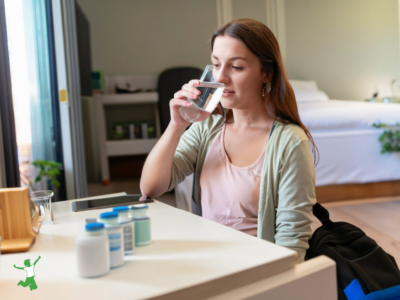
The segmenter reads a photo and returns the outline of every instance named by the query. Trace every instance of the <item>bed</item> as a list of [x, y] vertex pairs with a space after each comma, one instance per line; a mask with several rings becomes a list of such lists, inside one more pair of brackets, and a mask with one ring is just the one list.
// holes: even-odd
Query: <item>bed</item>
[[[400, 123], [400, 104], [392, 103], [375, 103], [359, 101], [339, 100], [330, 99], [323, 91], [319, 90], [315, 81], [306, 81], [290, 80], [295, 93], [301, 119], [312, 135], [319, 152], [319, 161], [315, 169], [316, 178], [317, 196], [319, 202], [323, 202], [400, 195], [400, 152], [381, 154], [381, 145], [378, 138], [384, 130], [373, 127], [373, 123], [382, 123], [393, 124]], [[178, 207], [189, 210], [192, 184], [192, 177], [190, 176], [181, 184], [175, 190]]]
[[400, 123], [400, 105], [393, 103], [376, 103], [357, 101], [332, 100], [316, 87], [315, 81], [309, 88], [300, 88], [293, 80], [292, 85], [294, 89], [301, 119], [312, 135], [320, 153], [320, 160], [316, 168], [316, 186], [322, 186], [336, 184], [377, 182], [381, 181], [400, 180], [400, 153], [381, 154], [381, 145], [378, 138], [384, 130], [373, 127], [373, 123], [382, 123], [391, 124]]

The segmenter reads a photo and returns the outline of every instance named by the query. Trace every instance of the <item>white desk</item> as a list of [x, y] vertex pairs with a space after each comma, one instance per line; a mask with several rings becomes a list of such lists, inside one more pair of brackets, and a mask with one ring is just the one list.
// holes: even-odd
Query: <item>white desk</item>
[[[0, 255], [0, 299], [116, 299], [120, 300], [127, 299], [203, 299], [213, 297], [217, 299], [256, 299], [257, 295], [276, 295], [267, 299], [294, 299], [281, 297], [288, 289], [301, 300], [299, 293], [305, 291], [308, 299], [322, 299], [321, 295], [331, 294], [323, 299], [336, 299], [335, 264], [330, 260], [323, 257], [296, 266], [296, 255], [293, 251], [253, 237], [159, 202], [149, 204], [153, 241], [151, 245], [137, 248], [135, 255], [125, 256], [125, 266], [110, 271], [106, 276], [93, 279], [80, 278], [77, 274], [74, 242], [77, 236], [84, 232], [84, 220], [88, 217], [96, 217], [102, 212], [111, 210], [94, 210], [74, 213], [70, 211], [71, 201], [55, 204], [55, 225], [43, 225], [35, 243], [29, 252], [13, 254]], [[13, 264], [22, 267], [25, 259], [30, 259], [32, 264], [40, 254], [41, 258], [35, 268], [37, 290], [31, 291], [16, 284], [21, 280], [25, 280], [25, 271], [13, 268]]]

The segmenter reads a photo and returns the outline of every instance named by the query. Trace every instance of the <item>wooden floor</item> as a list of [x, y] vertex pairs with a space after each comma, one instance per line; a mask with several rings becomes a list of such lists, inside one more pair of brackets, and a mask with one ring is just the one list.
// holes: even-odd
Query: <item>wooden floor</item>
[[[362, 199], [351, 201], [330, 202], [322, 204], [329, 210], [332, 221], [343, 221], [348, 222], [362, 229], [366, 234], [377, 242], [383, 249], [394, 257], [400, 266], [400, 197], [387, 197], [385, 198]], [[90, 196], [121, 192], [126, 192], [129, 194], [140, 193], [139, 184], [139, 180], [133, 180], [129, 181], [123, 180], [118, 181], [112, 181], [107, 187], [99, 183], [89, 183], [88, 190]], [[176, 207], [174, 193], [168, 193], [156, 198], [160, 201]], [[316, 218], [312, 225], [313, 231], [322, 224]]]
[[[381, 198], [360, 200], [354, 201], [322, 204], [329, 210], [331, 221], [344, 221], [352, 224], [362, 229], [366, 234], [377, 242], [383, 249], [394, 257], [399, 266], [400, 264], [400, 197], [390, 197], [386, 198]], [[314, 230], [322, 224], [316, 219], [315, 220], [312, 226]]]

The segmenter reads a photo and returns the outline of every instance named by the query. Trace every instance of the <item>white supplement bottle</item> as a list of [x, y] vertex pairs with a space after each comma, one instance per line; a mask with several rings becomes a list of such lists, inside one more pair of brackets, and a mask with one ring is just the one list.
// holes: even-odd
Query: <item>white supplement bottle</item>
[[122, 266], [124, 262], [123, 241], [124, 243], [123, 236], [122, 228], [118, 222], [118, 213], [114, 212], [105, 212], [100, 215], [100, 220], [104, 223], [109, 239], [109, 244], [110, 266], [112, 268], [116, 268]]
[[129, 216], [129, 207], [125, 206], [121, 206], [123, 207], [117, 207], [113, 208], [113, 211], [118, 213], [118, 223], [123, 227], [124, 242], [123, 246], [125, 255], [132, 254], [134, 253], [135, 247], [135, 231], [134, 222]]
[[78, 237], [75, 242], [79, 277], [97, 277], [108, 274], [110, 267], [109, 240], [103, 223], [90, 223], [85, 226], [86, 233]]

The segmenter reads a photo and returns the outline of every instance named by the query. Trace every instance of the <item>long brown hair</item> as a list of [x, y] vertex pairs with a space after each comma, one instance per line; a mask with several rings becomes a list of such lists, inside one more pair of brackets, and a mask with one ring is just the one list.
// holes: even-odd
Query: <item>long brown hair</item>
[[[309, 131], [301, 121], [300, 118], [294, 92], [286, 75], [278, 43], [274, 35], [268, 27], [262, 23], [251, 19], [240, 19], [230, 22], [219, 28], [213, 34], [211, 40], [211, 51], [213, 51], [214, 42], [217, 37], [226, 35], [239, 40], [244, 43], [249, 50], [259, 58], [263, 70], [267, 75], [272, 73], [271, 88], [269, 96], [269, 101], [275, 115], [277, 121], [283, 123], [292, 123], [298, 125], [303, 129], [313, 146], [312, 150], [315, 162], [317, 158], [318, 150]], [[231, 116], [232, 112], [228, 110], [226, 118]]]

